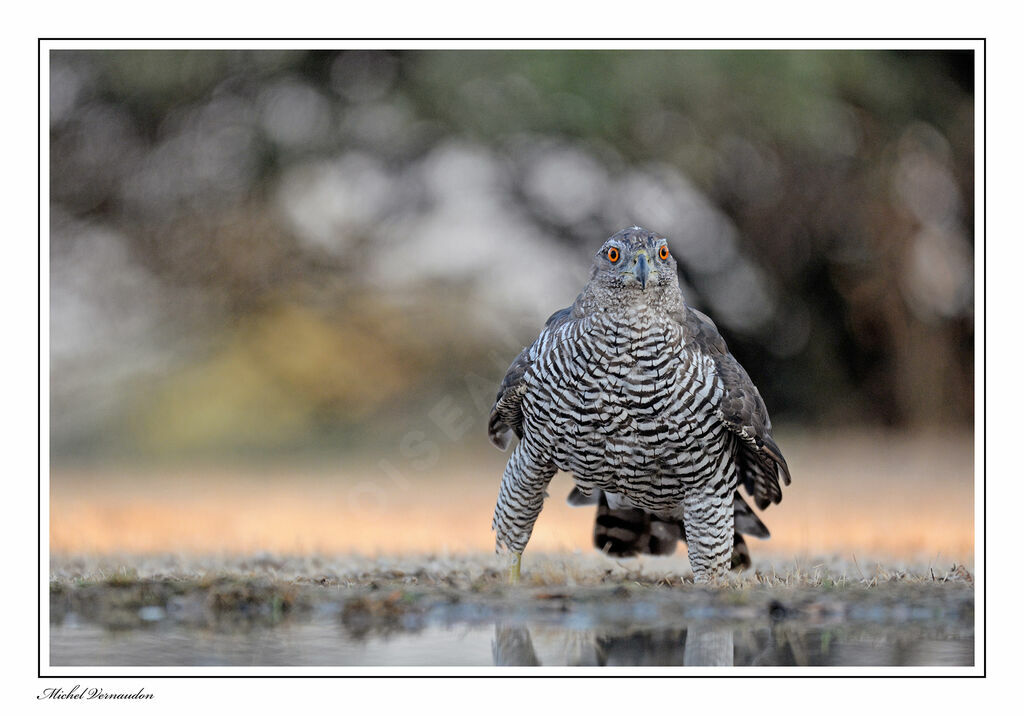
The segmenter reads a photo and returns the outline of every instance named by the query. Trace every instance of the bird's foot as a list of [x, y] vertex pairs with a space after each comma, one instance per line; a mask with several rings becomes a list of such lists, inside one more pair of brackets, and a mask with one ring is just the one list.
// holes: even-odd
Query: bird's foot
[[520, 575], [521, 553], [512, 552], [507, 574], [508, 585], [517, 585], [520, 580]]

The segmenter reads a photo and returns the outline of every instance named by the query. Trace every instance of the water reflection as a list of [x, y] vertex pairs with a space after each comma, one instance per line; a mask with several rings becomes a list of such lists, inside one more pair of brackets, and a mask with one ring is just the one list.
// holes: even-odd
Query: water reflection
[[859, 665], [916, 666], [932, 665], [965, 666], [974, 664], [973, 637], [969, 634], [944, 634], [942, 628], [931, 632], [893, 625], [886, 629], [862, 625], [844, 625], [840, 627], [813, 628], [774, 624], [752, 629], [749, 625], [695, 622], [684, 628], [648, 628], [618, 631], [584, 631], [547, 626], [533, 627], [500, 623], [495, 624], [492, 648], [495, 666], [848, 666]]
[[683, 665], [690, 666], [729, 666], [734, 665], [734, 655], [733, 632], [730, 630], [701, 625], [686, 631], [685, 645], [683, 657]]
[[529, 629], [523, 626], [507, 626], [499, 623], [495, 625], [492, 647], [494, 664], [500, 666], [539, 666], [540, 662], [534, 649]]
[[880, 622], [845, 622], [825, 625], [796, 622], [695, 620], [684, 623], [609, 624], [580, 627], [565, 621], [427, 621], [388, 630], [354, 630], [336, 615], [322, 613], [307, 620], [286, 620], [275, 624], [240, 620], [203, 625], [164, 620], [133, 627], [104, 627], [71, 615], [50, 627], [50, 664], [56, 666], [486, 666], [969, 666], [974, 664], [973, 628], [937, 621], [924, 624]]
[[[649, 629], [618, 633], [582, 632], [564, 629], [547, 630], [558, 663], [571, 666], [642, 666], [665, 665], [702, 666], [734, 666], [734, 637], [731, 629], [702, 624], [698, 624], [686, 629]], [[499, 623], [495, 625], [493, 644], [494, 664], [498, 666], [524, 666], [547, 665], [539, 659], [528, 626], [511, 626]], [[564, 648], [559, 650], [558, 643], [561, 639]]]

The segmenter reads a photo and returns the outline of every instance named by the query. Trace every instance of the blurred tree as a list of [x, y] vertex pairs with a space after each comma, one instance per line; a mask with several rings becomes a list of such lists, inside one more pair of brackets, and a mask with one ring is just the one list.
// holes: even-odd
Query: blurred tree
[[[466, 374], [500, 378], [501, 366], [550, 312], [573, 299], [595, 246], [623, 226], [638, 223], [670, 237], [691, 302], [712, 314], [781, 422], [973, 423], [973, 53], [967, 52], [799, 51], [287, 51], [55, 51], [51, 53], [51, 409], [55, 452], [111, 448], [178, 450], [298, 443], [311, 432], [331, 440], [454, 389]], [[356, 311], [383, 318], [385, 329], [358, 320]]]

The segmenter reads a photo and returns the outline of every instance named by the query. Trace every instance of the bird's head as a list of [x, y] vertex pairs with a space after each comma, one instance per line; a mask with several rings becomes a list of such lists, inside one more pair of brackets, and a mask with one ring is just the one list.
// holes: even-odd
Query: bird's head
[[591, 286], [603, 299], [620, 304], [645, 304], [670, 308], [682, 300], [677, 274], [676, 263], [670, 252], [666, 239], [645, 229], [635, 226], [616, 233], [605, 242], [595, 256], [591, 271]]

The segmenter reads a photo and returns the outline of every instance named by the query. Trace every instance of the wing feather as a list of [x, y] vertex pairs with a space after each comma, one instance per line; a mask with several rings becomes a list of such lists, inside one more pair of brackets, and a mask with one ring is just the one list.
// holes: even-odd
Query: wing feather
[[491, 442], [501, 450], [507, 449], [513, 434], [518, 438], [522, 439], [522, 401], [526, 391], [525, 377], [534, 362], [534, 347], [545, 339], [546, 334], [558, 330], [561, 326], [577, 317], [574, 304], [556, 312], [547, 319], [544, 328], [533, 344], [524, 348], [510, 366], [502, 381], [488, 420], [488, 435]]
[[746, 371], [731, 354], [713, 321], [703, 313], [687, 307], [679, 318], [685, 332], [687, 342], [694, 344], [698, 350], [711, 357], [723, 389], [716, 413], [726, 427], [740, 438], [737, 458], [739, 465], [741, 483], [760, 509], [781, 501], [782, 495], [779, 479], [787, 486], [791, 481], [789, 469], [780, 449], [773, 439], [771, 422], [765, 404]]

